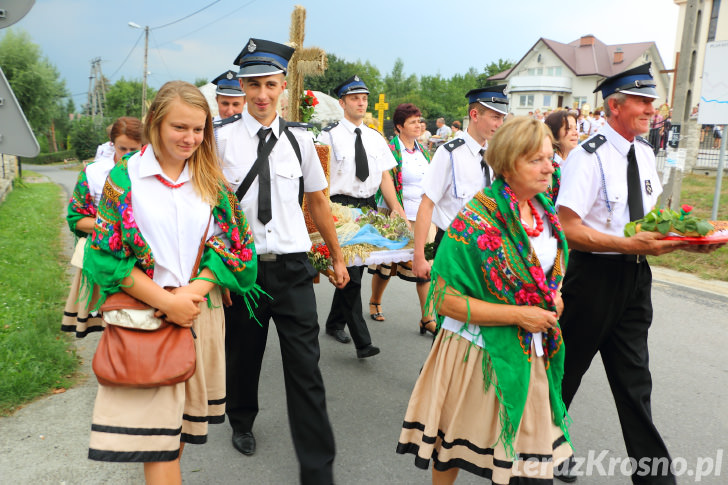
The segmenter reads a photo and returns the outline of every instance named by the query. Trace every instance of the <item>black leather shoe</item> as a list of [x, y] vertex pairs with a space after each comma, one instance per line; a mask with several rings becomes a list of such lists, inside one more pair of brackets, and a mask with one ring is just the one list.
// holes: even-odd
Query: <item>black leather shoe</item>
[[369, 357], [376, 355], [380, 353], [380, 349], [377, 347], [370, 344], [362, 349], [357, 349], [356, 354], [357, 352], [357, 357], [361, 359]]
[[351, 339], [344, 330], [339, 329], [331, 331], [329, 330], [326, 331], [327, 335], [331, 336], [339, 342], [344, 344], [348, 343], [352, 340]]
[[577, 480], [577, 476], [574, 471], [575, 463], [574, 457], [571, 456], [554, 469], [554, 477], [561, 481], [568, 483], [572, 483]]
[[238, 432], [234, 431], [232, 438], [232, 443], [235, 449], [241, 453], [248, 456], [255, 454], [256, 444], [255, 438], [252, 432]]

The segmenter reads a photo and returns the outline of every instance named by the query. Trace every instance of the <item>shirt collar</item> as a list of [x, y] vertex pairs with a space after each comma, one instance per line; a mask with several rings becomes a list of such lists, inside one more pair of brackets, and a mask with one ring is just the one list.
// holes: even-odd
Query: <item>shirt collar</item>
[[485, 145], [481, 145], [477, 143], [471, 135], [465, 130], [462, 137], [465, 141], [467, 146], [473, 154], [473, 155], [478, 154], [481, 149], [487, 148], [487, 140]]
[[143, 148], [140, 154], [139, 167], [139, 174], [140, 178], [152, 177], [158, 175], [175, 184], [186, 182], [190, 180], [188, 165], [186, 162], [180, 175], [176, 181], [171, 180], [166, 174], [164, 174], [151, 146], [151, 143]]
[[275, 118], [271, 124], [271, 125], [267, 127], [263, 125], [256, 119], [246, 110], [242, 112], [242, 118], [246, 128], [251, 138], [256, 137], [258, 132], [262, 128], [272, 128], [272, 132], [273, 132], [277, 138], [279, 134], [280, 119], [277, 113]]
[[632, 144], [621, 135], [614, 130], [608, 122], [600, 128], [599, 133], [605, 136], [606, 138], [614, 147], [621, 155], [626, 156]]
[[363, 132], [363, 125], [364, 127], [363, 120], [358, 126], [353, 124], [352, 122], [345, 118], [341, 118], [340, 122], [350, 133], [354, 133], [355, 128], [360, 128]]

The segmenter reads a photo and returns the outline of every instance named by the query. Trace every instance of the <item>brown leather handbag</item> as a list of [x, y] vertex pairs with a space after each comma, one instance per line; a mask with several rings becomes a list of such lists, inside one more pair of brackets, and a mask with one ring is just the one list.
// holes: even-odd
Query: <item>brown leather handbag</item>
[[[147, 388], [171, 385], [188, 380], [196, 371], [196, 356], [194, 342], [195, 335], [191, 327], [181, 327], [162, 318], [158, 328], [154, 330], [147, 330], [118, 325], [105, 320], [106, 327], [100, 339], [92, 361], [92, 367], [99, 383], [108, 386]], [[118, 310], [138, 310], [155, 311], [150, 306], [122, 291], [108, 296], [100, 311], [112, 312]], [[204, 248], [207, 233], [212, 217], [211, 213], [199, 247], [191, 278], [196, 275]]]

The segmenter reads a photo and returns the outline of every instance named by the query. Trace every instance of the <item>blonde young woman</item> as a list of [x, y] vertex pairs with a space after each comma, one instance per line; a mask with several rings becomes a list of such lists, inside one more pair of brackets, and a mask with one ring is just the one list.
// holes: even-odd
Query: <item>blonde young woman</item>
[[[145, 120], [145, 134], [150, 142], [139, 152], [121, 161], [110, 172], [100, 202], [94, 231], [84, 257], [84, 276], [99, 287], [99, 305], [112, 293], [123, 291], [157, 309], [172, 323], [194, 329], [197, 361], [195, 374], [186, 382], [149, 389], [99, 386], [93, 413], [89, 458], [102, 461], [143, 463], [147, 484], [181, 484], [180, 457], [184, 443], [203, 444], [207, 439], [207, 423], [223, 423], [225, 408], [224, 317], [220, 287], [250, 297], [255, 293], [257, 266], [251, 233], [237, 201], [224, 180], [217, 158], [209, 106], [200, 91], [188, 82], [172, 81], [161, 87]], [[206, 240], [199, 273], [189, 279], [202, 237]]]

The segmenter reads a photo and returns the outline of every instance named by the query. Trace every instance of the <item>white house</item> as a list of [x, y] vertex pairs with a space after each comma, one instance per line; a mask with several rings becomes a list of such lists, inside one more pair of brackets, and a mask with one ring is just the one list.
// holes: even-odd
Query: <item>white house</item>
[[654, 42], [607, 45], [591, 35], [586, 35], [567, 44], [551, 40], [540, 38], [528, 52], [511, 69], [490, 77], [492, 81], [508, 81], [509, 110], [516, 115], [525, 115], [537, 109], [542, 111], [554, 109], [558, 107], [571, 108], [581, 108], [585, 103], [591, 108], [602, 106], [603, 102], [600, 93], [593, 93], [595, 86], [605, 78], [651, 61], [659, 97], [654, 104], [658, 105], [666, 102], [670, 79], [668, 74], [664, 73], [665, 67]]

